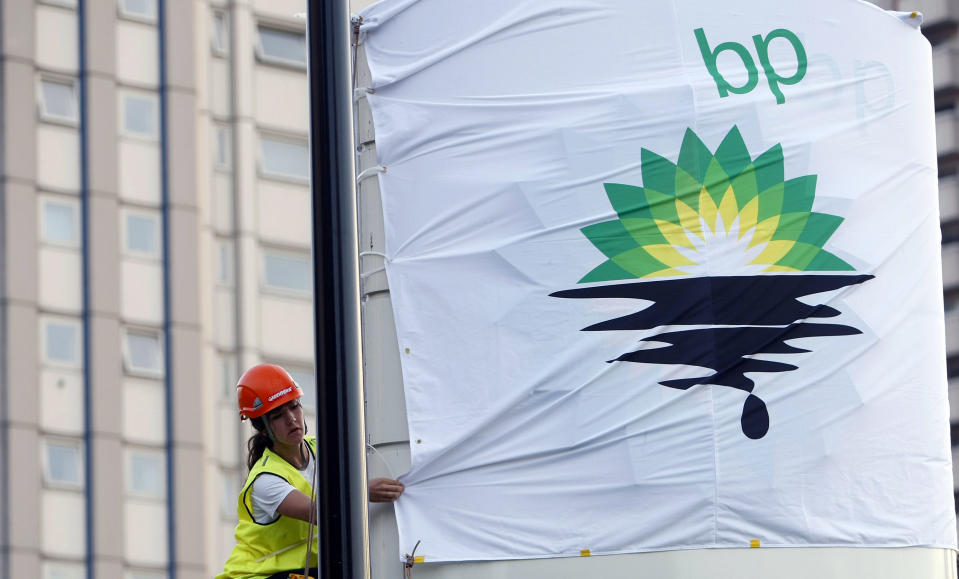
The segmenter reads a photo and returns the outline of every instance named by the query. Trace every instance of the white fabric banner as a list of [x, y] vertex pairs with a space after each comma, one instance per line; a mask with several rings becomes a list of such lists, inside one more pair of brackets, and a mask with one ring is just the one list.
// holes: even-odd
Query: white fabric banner
[[387, 268], [401, 353], [412, 451], [405, 493], [397, 504], [401, 554], [416, 551], [430, 561], [531, 558], [694, 548], [764, 546], [956, 546], [945, 358], [930, 48], [914, 15], [888, 13], [858, 0], [638, 2], [634, 0], [386, 0], [360, 13], [375, 92], [368, 96], [374, 117], [386, 227]]

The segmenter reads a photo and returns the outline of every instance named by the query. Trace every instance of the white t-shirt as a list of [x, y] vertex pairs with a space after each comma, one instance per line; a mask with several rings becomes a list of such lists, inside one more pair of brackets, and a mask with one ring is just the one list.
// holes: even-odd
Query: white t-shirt
[[[256, 522], [262, 524], [269, 524], [278, 519], [277, 509], [290, 492], [295, 490], [293, 486], [280, 476], [269, 473], [264, 473], [256, 478], [252, 486], [251, 497], [253, 508], [253, 517]], [[315, 462], [312, 450], [306, 444], [308, 452], [308, 460], [306, 465], [300, 472], [312, 487], [315, 477]]]

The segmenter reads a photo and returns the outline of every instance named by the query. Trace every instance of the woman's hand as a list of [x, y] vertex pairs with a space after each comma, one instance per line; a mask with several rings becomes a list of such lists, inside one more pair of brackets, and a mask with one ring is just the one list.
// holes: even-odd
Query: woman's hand
[[387, 478], [376, 478], [368, 481], [368, 493], [370, 502], [395, 502], [404, 491], [404, 485], [399, 481]]

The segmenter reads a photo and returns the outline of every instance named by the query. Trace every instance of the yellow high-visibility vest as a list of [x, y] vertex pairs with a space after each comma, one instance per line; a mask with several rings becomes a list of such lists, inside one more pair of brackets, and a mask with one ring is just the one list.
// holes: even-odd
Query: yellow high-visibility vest
[[[235, 535], [237, 543], [225, 565], [224, 570], [216, 579], [255, 579], [283, 571], [302, 569], [306, 558], [308, 523], [291, 517], [281, 515], [274, 522], [267, 524], [256, 523], [252, 515], [252, 486], [255, 479], [262, 474], [268, 473], [282, 477], [295, 488], [308, 496], [312, 496], [312, 481], [308, 481], [300, 471], [270, 449], [265, 449], [263, 455], [251, 471], [237, 501], [238, 519]], [[310, 567], [317, 566], [317, 539], [314, 529], [314, 544], [311, 550]], [[315, 457], [316, 442], [315, 437], [306, 437], [305, 440]]]

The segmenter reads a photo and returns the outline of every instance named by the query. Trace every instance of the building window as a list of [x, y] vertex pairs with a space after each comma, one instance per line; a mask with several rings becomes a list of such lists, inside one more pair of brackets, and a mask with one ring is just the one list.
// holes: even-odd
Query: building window
[[311, 368], [283, 365], [290, 375], [303, 391], [303, 396], [300, 401], [305, 409], [311, 411], [315, 411], [316, 393], [315, 375]]
[[40, 211], [41, 219], [41, 239], [45, 242], [60, 245], [75, 247], [79, 244], [79, 221], [78, 217], [79, 209], [78, 203], [74, 201], [63, 200], [48, 198], [42, 198]]
[[43, 4], [47, 4], [52, 5], [72, 8], [76, 7], [76, 0], [38, 0]]
[[257, 48], [258, 57], [264, 62], [301, 67], [306, 67], [307, 52], [304, 33], [259, 25], [258, 30], [258, 36], [259, 40]]
[[126, 330], [124, 337], [124, 361], [126, 371], [133, 374], [152, 376], [159, 376], [163, 374], [163, 348], [159, 331], [141, 330]]
[[264, 283], [266, 288], [308, 294], [312, 293], [312, 264], [309, 258], [292, 254], [266, 250], [264, 254]]
[[74, 124], [78, 123], [78, 99], [75, 81], [58, 80], [47, 78], [42, 78], [39, 83], [39, 110], [41, 119], [61, 123]]
[[230, 286], [233, 282], [233, 245], [232, 241], [218, 240], [216, 242], [217, 269], [216, 281], [219, 285]]
[[126, 474], [127, 488], [129, 495], [137, 497], [162, 499], [165, 495], [165, 473], [164, 454], [159, 451], [140, 449], [128, 449], [127, 454], [127, 463]]
[[160, 220], [158, 215], [139, 211], [123, 210], [124, 248], [125, 252], [132, 255], [155, 258], [160, 256]]
[[238, 380], [237, 369], [237, 359], [235, 355], [229, 354], [221, 354], [219, 357], [219, 368], [221, 391], [223, 396], [235, 402], [236, 398], [236, 389]]
[[121, 126], [124, 134], [145, 138], [157, 138], [159, 120], [158, 115], [158, 102], [156, 94], [139, 93], [124, 91], [121, 95]]
[[119, 14], [126, 18], [148, 22], [156, 22], [157, 18], [157, 5], [156, 0], [119, 0]]
[[85, 579], [86, 574], [86, 570], [84, 565], [80, 563], [75, 563], [53, 562], [48, 561], [43, 563], [42, 568], [42, 575], [43, 579]]
[[45, 479], [47, 483], [62, 487], [79, 488], [83, 487], [83, 471], [82, 450], [79, 442], [65, 441], [51, 441], [45, 442], [43, 460]]
[[241, 489], [236, 473], [221, 471], [221, 482], [222, 482], [220, 507], [221, 517], [229, 521], [235, 520], [237, 513], [237, 497]]
[[80, 367], [81, 333], [80, 324], [76, 321], [61, 319], [48, 319], [42, 321], [42, 333], [44, 361], [51, 364]]
[[267, 176], [296, 179], [305, 181], [309, 179], [309, 152], [307, 143], [264, 136], [260, 138], [261, 166], [262, 173]]
[[232, 164], [232, 143], [230, 127], [226, 125], [214, 124], [213, 154], [215, 167], [221, 169], [229, 169]]
[[215, 55], [224, 56], [229, 52], [229, 30], [225, 13], [218, 11], [214, 11], [212, 17], [211, 44], [211, 50]]

